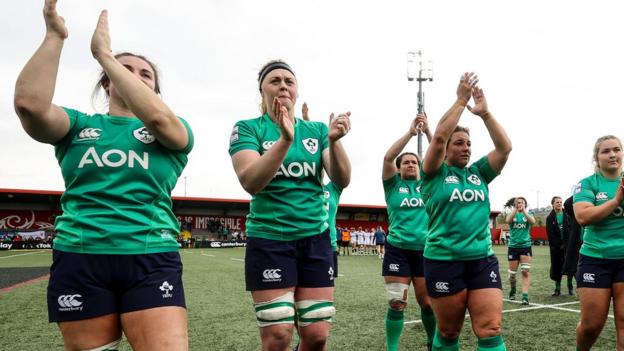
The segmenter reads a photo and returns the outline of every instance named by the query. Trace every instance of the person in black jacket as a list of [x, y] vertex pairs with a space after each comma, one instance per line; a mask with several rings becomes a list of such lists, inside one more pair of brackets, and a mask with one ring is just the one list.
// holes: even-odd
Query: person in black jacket
[[[556, 196], [551, 199], [552, 210], [546, 219], [546, 229], [549, 243], [551, 264], [550, 271], [550, 277], [555, 283], [555, 289], [552, 296], [557, 296], [561, 295], [561, 282], [566, 254], [566, 250], [568, 239], [570, 220], [569, 216], [563, 211], [563, 202], [561, 197]], [[569, 295], [573, 295], [572, 275], [567, 275], [567, 285]]]
[[582, 243], [582, 235], [583, 229], [576, 220], [573, 208], [573, 195], [564, 201], [564, 212], [568, 217], [568, 237], [563, 268], [563, 274], [569, 276], [575, 276], [577, 271], [579, 253]]

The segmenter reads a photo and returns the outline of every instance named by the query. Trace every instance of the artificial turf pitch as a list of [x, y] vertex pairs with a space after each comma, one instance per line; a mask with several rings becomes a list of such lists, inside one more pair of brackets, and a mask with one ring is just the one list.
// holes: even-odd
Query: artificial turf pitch
[[[186, 249], [181, 251], [184, 268], [184, 280], [189, 320], [189, 341], [191, 350], [260, 350], [260, 343], [249, 293], [244, 290], [243, 267], [244, 249], [240, 248], [222, 249]], [[12, 288], [6, 287], [47, 274], [51, 259], [51, 250], [22, 250], [16, 251], [0, 251], [0, 350], [63, 350], [63, 342], [57, 326], [47, 322], [46, 293], [47, 278]], [[337, 279], [335, 296], [337, 312], [332, 328], [329, 343], [329, 350], [385, 350], [384, 321], [387, 306], [384, 283], [380, 275], [382, 261], [373, 256], [339, 256], [339, 272], [341, 276]], [[532, 280], [530, 295], [531, 306], [522, 306], [516, 302], [504, 302], [503, 335], [508, 350], [575, 350], [575, 327], [579, 318], [577, 296], [550, 297], [555, 285], [548, 278], [549, 258], [548, 247], [533, 246], [534, 259], [531, 270]], [[400, 350], [425, 350], [425, 333], [420, 322], [420, 312], [412, 292], [405, 317], [406, 325], [402, 336]], [[616, 350], [614, 320], [610, 316], [593, 350]], [[467, 318], [460, 339], [462, 350], [475, 350], [476, 341]], [[494, 246], [499, 258], [505, 297], [508, 292], [506, 246]], [[125, 341], [120, 350], [131, 350]], [[565, 290], [565, 277], [561, 289]]]

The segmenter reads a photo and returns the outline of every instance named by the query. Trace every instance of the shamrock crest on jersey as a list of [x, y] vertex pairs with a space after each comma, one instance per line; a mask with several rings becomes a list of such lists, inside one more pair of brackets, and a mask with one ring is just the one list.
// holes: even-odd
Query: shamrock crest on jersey
[[262, 144], [262, 146], [264, 150], [268, 150], [271, 147], [277, 142], [275, 141], [264, 141]]
[[306, 138], [308, 139], [303, 139], [302, 142], [307, 151], [311, 153], [312, 154], [316, 154], [316, 153], [318, 150], [318, 139], [312, 138]]
[[133, 136], [138, 140], [145, 144], [148, 144], [153, 143], [156, 139], [154, 135], [145, 127], [140, 127], [142, 128], [135, 129], [133, 132]]
[[473, 174], [468, 177], [467, 178], [468, 181], [477, 186], [481, 184], [481, 180], [480, 179], [477, 175]]

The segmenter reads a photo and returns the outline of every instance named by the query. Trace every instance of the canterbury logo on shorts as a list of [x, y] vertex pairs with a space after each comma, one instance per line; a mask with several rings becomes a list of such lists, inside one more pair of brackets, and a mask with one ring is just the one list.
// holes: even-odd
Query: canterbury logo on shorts
[[447, 282], [436, 282], [435, 284], [435, 288], [437, 292], [441, 292], [446, 293], [444, 292], [449, 292], [449, 283]]
[[595, 274], [593, 273], [584, 273], [583, 276], [583, 282], [590, 283], [594, 283], [595, 281]]
[[263, 278], [263, 282], [277, 282], [281, 281], [281, 269], [265, 269], [262, 274], [264, 279]]
[[83, 309], [82, 302], [77, 299], [83, 296], [79, 294], [73, 294], [71, 295], [62, 295], [58, 297], [57, 301], [59, 305], [59, 311], [80, 311]]

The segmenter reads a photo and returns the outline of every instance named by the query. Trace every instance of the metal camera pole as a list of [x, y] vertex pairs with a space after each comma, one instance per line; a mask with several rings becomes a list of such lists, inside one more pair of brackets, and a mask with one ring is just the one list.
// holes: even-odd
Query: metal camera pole
[[[433, 74], [432, 61], [426, 61], [424, 66], [423, 63], [423, 55], [422, 50], [415, 52], [407, 52], [407, 75], [408, 81], [412, 81], [416, 80], [418, 82], [417, 107], [418, 114], [424, 113], [424, 93], [422, 90], [422, 82], [427, 81], [433, 81]], [[418, 155], [422, 161], [422, 130], [418, 134]]]

